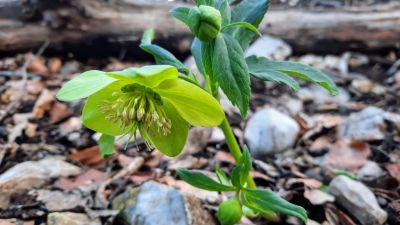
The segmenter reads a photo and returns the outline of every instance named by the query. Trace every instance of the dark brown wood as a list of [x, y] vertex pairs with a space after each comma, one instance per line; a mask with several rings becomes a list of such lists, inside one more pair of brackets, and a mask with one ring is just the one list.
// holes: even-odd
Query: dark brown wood
[[[51, 42], [49, 48], [61, 48], [66, 45], [79, 45], [101, 37], [111, 42], [120, 43], [139, 40], [144, 29], [151, 27], [156, 28], [159, 39], [190, 37], [190, 33], [186, 27], [169, 15], [169, 10], [175, 6], [183, 4], [165, 1], [153, 0], [72, 0], [68, 1], [60, 0], [31, 0], [29, 5], [24, 5], [25, 0], [13, 0], [6, 4], [7, 0], [0, 0], [0, 53], [22, 51], [40, 47], [47, 39]], [[373, 7], [363, 9], [337, 10], [325, 10], [321, 11], [301, 9], [280, 10], [276, 9], [271, 9], [262, 24], [262, 31], [282, 38], [290, 43], [297, 50], [303, 51], [346, 50], [359, 50], [364, 51], [385, 48], [394, 48], [400, 44], [400, 8], [398, 4], [379, 8]], [[181, 50], [187, 50], [189, 44], [179, 45], [175, 44], [173, 48]], [[14, 12], [7, 14], [7, 7]]]

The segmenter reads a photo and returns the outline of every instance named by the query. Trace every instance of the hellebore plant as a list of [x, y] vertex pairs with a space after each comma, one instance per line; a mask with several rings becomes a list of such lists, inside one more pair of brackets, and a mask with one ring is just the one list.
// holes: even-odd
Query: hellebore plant
[[202, 126], [206, 127], [219, 126], [224, 133], [229, 150], [237, 163], [229, 176], [220, 168], [215, 168], [218, 181], [198, 172], [186, 170], [177, 170], [179, 177], [195, 187], [211, 191], [224, 192], [233, 192], [232, 197], [220, 204], [217, 215], [222, 225], [232, 225], [238, 223], [243, 215], [250, 216], [261, 216], [276, 221], [279, 213], [294, 216], [306, 222], [308, 213], [301, 207], [290, 203], [269, 189], [258, 188], [250, 174], [252, 163], [250, 154], [246, 146], [241, 148], [236, 140], [229, 123], [218, 101], [220, 89], [224, 92], [233, 105], [239, 108], [242, 117], [246, 118], [251, 92], [250, 77], [285, 84], [296, 91], [301, 87], [293, 77], [301, 78], [319, 84], [333, 95], [338, 93], [337, 88], [330, 78], [319, 71], [305, 65], [293, 62], [275, 61], [266, 58], [253, 56], [245, 58], [244, 53], [255, 34], [259, 34], [258, 28], [268, 8], [268, 0], [245, 0], [239, 1], [217, 0], [197, 0], [194, 8], [178, 7], [170, 11], [173, 16], [188, 26], [195, 37], [191, 49], [198, 68], [205, 81], [204, 85], [199, 84], [194, 73], [172, 54], [160, 46], [153, 44], [154, 30], [146, 30], [143, 35], [140, 47], [153, 56], [158, 65], [145, 66], [140, 68], [129, 68], [122, 71], [106, 72], [94, 70], [86, 72], [66, 83], [57, 95], [58, 100], [71, 101], [88, 97], [82, 113], [83, 122], [85, 126], [102, 134], [99, 140], [100, 150], [104, 157], [113, 154], [115, 136], [128, 136], [127, 145], [132, 139], [137, 143], [139, 134], [141, 139], [149, 149], [156, 149], [169, 156], [176, 156], [181, 152], [185, 144], [190, 126]]

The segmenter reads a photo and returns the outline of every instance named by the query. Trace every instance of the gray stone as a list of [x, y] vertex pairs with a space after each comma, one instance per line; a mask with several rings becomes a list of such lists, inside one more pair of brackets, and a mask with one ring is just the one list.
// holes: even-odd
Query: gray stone
[[121, 210], [120, 219], [131, 225], [205, 225], [211, 225], [215, 223], [207, 211], [203, 209], [201, 202], [195, 197], [183, 194], [180, 190], [151, 181], [145, 183], [138, 188], [133, 189], [129, 189], [114, 199], [113, 204], [113, 209]]
[[66, 162], [60, 159], [54, 158], [48, 158], [38, 161], [27, 161], [16, 165], [0, 175], [0, 208], [6, 208], [9, 202], [9, 198], [12, 194], [38, 187], [43, 185], [53, 178], [64, 177], [75, 175], [77, 175], [81, 172], [80, 168], [76, 166]]
[[385, 173], [383, 169], [375, 162], [371, 161], [367, 161], [364, 165], [357, 173], [357, 178], [360, 180], [368, 181], [372, 181], [384, 175]]
[[300, 129], [298, 123], [290, 117], [272, 108], [269, 108], [262, 110], [255, 113], [248, 122], [244, 132], [244, 136], [253, 157], [261, 159], [269, 154], [283, 151], [293, 146], [297, 138]]
[[382, 224], [386, 221], [388, 216], [386, 212], [382, 209], [380, 207], [375, 196], [365, 185], [360, 182], [353, 180], [346, 176], [337, 176], [331, 181], [330, 186], [330, 193], [336, 197], [336, 201], [350, 212], [354, 217], [358, 219], [361, 224], [365, 225], [378, 224]]
[[264, 57], [276, 60], [283, 60], [290, 56], [292, 54], [292, 50], [290, 46], [285, 42], [282, 40], [278, 38], [267, 35], [263, 35], [254, 42], [247, 50], [245, 54], [247, 58], [247, 56], [255, 55], [260, 57]]
[[351, 114], [349, 118], [340, 126], [340, 136], [344, 138], [348, 138], [363, 141], [381, 140], [384, 138], [384, 134], [381, 130], [381, 128], [384, 123], [384, 111], [376, 107], [371, 106], [366, 108], [359, 112]]
[[97, 219], [90, 219], [87, 215], [79, 213], [65, 212], [53, 212], [55, 213], [50, 213], [47, 218], [47, 225], [101, 225], [101, 222]]
[[315, 105], [332, 104], [332, 103], [336, 104], [340, 106], [345, 106], [348, 102], [350, 100], [350, 96], [347, 90], [343, 89], [344, 88], [339, 88], [339, 94], [336, 96], [331, 96], [328, 91], [321, 87], [319, 86], [313, 85], [309, 87], [302, 88], [298, 91], [298, 95], [301, 100], [306, 101], [312, 101]]

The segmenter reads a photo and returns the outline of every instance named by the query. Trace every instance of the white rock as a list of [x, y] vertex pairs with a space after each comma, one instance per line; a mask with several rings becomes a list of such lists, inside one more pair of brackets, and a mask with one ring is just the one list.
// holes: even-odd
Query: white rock
[[386, 221], [388, 216], [386, 212], [382, 209], [380, 207], [375, 196], [366, 186], [359, 182], [353, 180], [346, 176], [337, 176], [331, 181], [330, 186], [330, 193], [336, 197], [336, 201], [350, 212], [353, 216], [357, 218], [361, 224], [366, 225], [378, 224], [382, 224]]
[[356, 139], [354, 140], [364, 141], [381, 140], [384, 138], [384, 134], [380, 128], [384, 125], [385, 113], [382, 109], [375, 107], [370, 106], [366, 108], [359, 112], [351, 114], [349, 118], [340, 126], [340, 131], [339, 133], [341, 137], [345, 138]]
[[349, 95], [348, 91], [342, 88], [339, 88], [339, 94], [336, 96], [331, 96], [328, 91], [321, 87], [316, 85], [313, 85], [309, 87], [302, 88], [298, 91], [298, 95], [301, 100], [306, 101], [311, 101], [316, 105], [330, 104], [334, 103], [340, 106], [343, 106], [347, 104], [350, 99], [350, 95]]
[[292, 147], [296, 140], [300, 129], [298, 123], [290, 117], [272, 108], [269, 108], [262, 110], [255, 113], [248, 122], [244, 134], [245, 139], [253, 156], [260, 159], [271, 153], [280, 152]]
[[377, 163], [372, 161], [367, 161], [364, 165], [357, 173], [357, 178], [360, 180], [371, 181], [380, 177], [384, 175], [385, 173]]
[[249, 47], [245, 53], [246, 58], [247, 57], [253, 55], [259, 56], [260, 57], [264, 57], [276, 60], [283, 60], [285, 59], [292, 54], [292, 50], [290, 46], [285, 42], [282, 40], [278, 38], [267, 35], [264, 35], [259, 38]]

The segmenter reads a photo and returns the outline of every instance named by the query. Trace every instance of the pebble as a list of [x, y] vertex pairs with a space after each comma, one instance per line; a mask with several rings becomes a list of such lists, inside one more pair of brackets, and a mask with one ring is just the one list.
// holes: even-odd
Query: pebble
[[313, 85], [309, 87], [302, 88], [298, 91], [298, 95], [300, 99], [304, 101], [304, 102], [311, 101], [317, 106], [327, 104], [336, 104], [340, 106], [345, 106], [350, 100], [350, 95], [347, 90], [343, 89], [344, 88], [339, 88], [339, 94], [336, 96], [332, 96], [323, 88], [319, 86]]
[[247, 50], [245, 54], [246, 57], [253, 55], [255, 55], [259, 57], [264, 57], [275, 60], [284, 60], [292, 54], [292, 48], [285, 42], [281, 39], [271, 36], [267, 35], [263, 35], [254, 42]]
[[272, 108], [268, 108], [263, 110], [262, 110], [255, 113], [248, 122], [244, 134], [245, 140], [253, 157], [260, 159], [270, 154], [286, 150], [294, 145], [300, 130], [298, 123], [294, 119]]
[[373, 161], [367, 161], [364, 165], [357, 173], [357, 179], [367, 181], [372, 181], [384, 175], [385, 173], [377, 163]]
[[53, 212], [55, 213], [50, 213], [47, 218], [47, 225], [101, 225], [101, 222], [97, 219], [93, 220], [91, 219], [86, 215], [81, 213], [63, 212]]
[[368, 141], [381, 140], [384, 138], [384, 134], [381, 130], [381, 128], [384, 124], [384, 119], [385, 119], [383, 110], [376, 107], [370, 106], [357, 113], [352, 113], [340, 127], [339, 129], [339, 133], [342, 138], [346, 138], [353, 139], [361, 141]]
[[180, 190], [151, 181], [147, 181], [138, 188], [127, 190], [113, 200], [113, 209], [121, 210], [119, 219], [124, 221], [124, 223], [132, 225], [172, 225], [211, 225], [216, 224], [210, 214], [203, 208], [200, 200], [190, 195], [183, 194]]
[[388, 216], [386, 212], [379, 205], [375, 196], [365, 185], [360, 182], [353, 180], [346, 176], [337, 176], [331, 181], [330, 185], [330, 193], [336, 197], [336, 201], [342, 206], [348, 210], [354, 217], [358, 219], [361, 224], [365, 225], [378, 224], [382, 224], [386, 221]]

